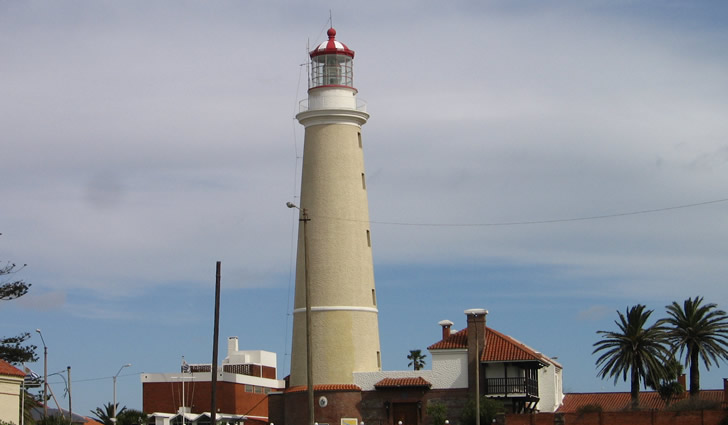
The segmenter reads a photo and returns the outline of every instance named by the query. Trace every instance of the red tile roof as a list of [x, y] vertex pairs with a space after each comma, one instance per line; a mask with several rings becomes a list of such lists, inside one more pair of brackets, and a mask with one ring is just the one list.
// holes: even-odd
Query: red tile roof
[[404, 378], [385, 378], [378, 382], [374, 385], [376, 389], [383, 388], [391, 388], [414, 387], [425, 387], [429, 388], [433, 385], [431, 383], [421, 377], [406, 377]]
[[24, 377], [25, 373], [19, 369], [13, 366], [4, 360], [0, 359], [0, 375]]
[[467, 349], [467, 328], [460, 331], [451, 334], [447, 337], [434, 344], [427, 347], [428, 350], [439, 349]]
[[[319, 385], [314, 385], [314, 391], [361, 391], [361, 388], [359, 386], [352, 384], [323, 384]], [[286, 393], [307, 391], [307, 386], [303, 385], [288, 388], [284, 392]]]
[[[569, 393], [565, 394], [562, 406], [558, 408], [557, 413], [575, 413], [579, 407], [587, 405], [597, 405], [601, 406], [603, 411], [620, 411], [630, 407], [631, 399], [630, 392], [616, 392], [612, 393], [604, 392], [602, 393]], [[641, 391], [639, 395], [640, 408], [645, 409], [662, 409], [666, 407], [665, 402], [660, 398], [659, 394], [653, 391]], [[724, 391], [720, 390], [703, 390], [699, 393], [701, 399], [719, 402], [724, 402]], [[690, 396], [687, 392], [679, 396], [674, 398], [671, 403], [678, 402]]]
[[[561, 366], [517, 340], [486, 326], [485, 347], [481, 356], [481, 361], [486, 362], [521, 361], [536, 361], [549, 363]], [[463, 349], [467, 348], [467, 328], [452, 334], [448, 337], [428, 347], [428, 350], [449, 349]]]

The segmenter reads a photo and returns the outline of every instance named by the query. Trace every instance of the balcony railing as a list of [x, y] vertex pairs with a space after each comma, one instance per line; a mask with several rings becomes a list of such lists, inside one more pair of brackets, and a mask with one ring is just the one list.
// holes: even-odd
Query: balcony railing
[[517, 378], [489, 378], [485, 379], [485, 386], [484, 390], [486, 395], [515, 395], [538, 396], [538, 380], [530, 378], [519, 377]]

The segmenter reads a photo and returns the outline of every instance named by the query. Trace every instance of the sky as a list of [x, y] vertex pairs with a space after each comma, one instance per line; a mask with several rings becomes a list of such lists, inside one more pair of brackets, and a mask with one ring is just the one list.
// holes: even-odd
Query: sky
[[[652, 319], [665, 317], [665, 305], [697, 295], [728, 310], [728, 36], [728, 4], [718, 1], [395, 1], [154, 1], [65, 0], [57, 2], [0, 0], [0, 261], [28, 265], [15, 275], [33, 285], [26, 297], [0, 303], [0, 336], [30, 331], [33, 345], [43, 346], [35, 329], [41, 329], [48, 348], [48, 373], [71, 371], [73, 412], [84, 414], [112, 400], [112, 376], [118, 372], [117, 401], [128, 408], [142, 409], [141, 372], [177, 372], [183, 355], [189, 363], [211, 363], [216, 260], [221, 262], [220, 358], [225, 357], [227, 336], [239, 336], [241, 349], [276, 351], [280, 378], [288, 374], [297, 217], [284, 203], [298, 200], [303, 130], [294, 117], [306, 93], [307, 48], [324, 40], [331, 15], [338, 39], [356, 51], [354, 82], [372, 117], [362, 129], [384, 370], [406, 370], [408, 350], [425, 348], [441, 339], [438, 321], [449, 318], [462, 330], [467, 308], [487, 308], [489, 325], [558, 360], [564, 367], [565, 392], [628, 391], [628, 384], [599, 379], [592, 352], [597, 330], [615, 330], [616, 312], [641, 303], [654, 311]], [[702, 388], [721, 388], [728, 364], [701, 371]], [[61, 405], [67, 406], [62, 377], [48, 378]], [[43, 371], [43, 358], [29, 367]]]

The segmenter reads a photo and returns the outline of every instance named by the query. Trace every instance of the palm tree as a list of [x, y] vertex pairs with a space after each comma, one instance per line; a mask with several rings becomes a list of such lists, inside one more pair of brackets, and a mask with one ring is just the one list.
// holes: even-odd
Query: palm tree
[[592, 354], [602, 353], [596, 362], [597, 367], [601, 367], [597, 375], [602, 378], [614, 377], [615, 385], [620, 375], [625, 382], [629, 373], [631, 382], [631, 407], [636, 410], [639, 406], [639, 397], [640, 381], [646, 379], [648, 373], [655, 377], [661, 377], [664, 373], [664, 365], [670, 354], [665, 346], [665, 335], [661, 326], [657, 323], [649, 327], [644, 327], [653, 310], [645, 310], [645, 305], [638, 305], [627, 308], [626, 315], [618, 311], [619, 320], [614, 322], [619, 327], [619, 332], [603, 331], [596, 331], [603, 336], [601, 340], [593, 344], [595, 348]]
[[425, 365], [425, 360], [423, 359], [427, 356], [421, 353], [421, 350], [417, 349], [418, 350], [410, 350], [410, 354], [407, 357], [407, 359], [412, 360], [408, 364], [408, 366], [412, 366], [415, 371], [422, 369]]
[[696, 297], [686, 299], [681, 307], [676, 301], [666, 307], [669, 318], [661, 320], [661, 324], [668, 326], [668, 339], [672, 345], [673, 349], [679, 348], [679, 356], [685, 356], [685, 366], [689, 367], [690, 379], [690, 397], [698, 396], [700, 391], [699, 368], [699, 360], [702, 360], [708, 371], [713, 362], [717, 364], [720, 359], [728, 360], [728, 316], [725, 311], [717, 310], [717, 305], [713, 303], [702, 305], [703, 297]]
[[[114, 425], [112, 419], [114, 416], [113, 403], [109, 402], [100, 407], [98, 407], [90, 413], [100, 422], [105, 425]], [[116, 414], [117, 418], [124, 412], [126, 408], [125, 406], [118, 410], [118, 402], [116, 405], [117, 409]]]

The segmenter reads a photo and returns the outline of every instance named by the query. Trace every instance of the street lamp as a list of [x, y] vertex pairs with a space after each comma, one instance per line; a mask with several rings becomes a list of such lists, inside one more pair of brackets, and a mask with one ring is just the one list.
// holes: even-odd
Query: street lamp
[[307, 371], [307, 388], [309, 415], [309, 425], [314, 425], [314, 391], [313, 382], [312, 359], [312, 349], [311, 336], [312, 332], [311, 309], [309, 277], [307, 237], [307, 222], [310, 221], [306, 208], [301, 208], [291, 202], [287, 202], [286, 205], [289, 208], [294, 208], [299, 210], [301, 214], [299, 221], [303, 223], [304, 255], [304, 284], [305, 290], [306, 328], [306, 349]]
[[48, 388], [47, 379], [47, 366], [48, 350], [43, 337], [42, 333], [40, 329], [36, 329], [36, 331], [40, 336], [43, 344], [44, 350], [44, 379], [43, 400], [44, 414], [44, 418], [47, 417], [47, 386]]
[[122, 369], [128, 367], [133, 366], [130, 364], [125, 364], [120, 367], [118, 371], [113, 377], [113, 399], [112, 412], [113, 414], [111, 419], [113, 423], [116, 423], [116, 385], [118, 375], [120, 374]]

